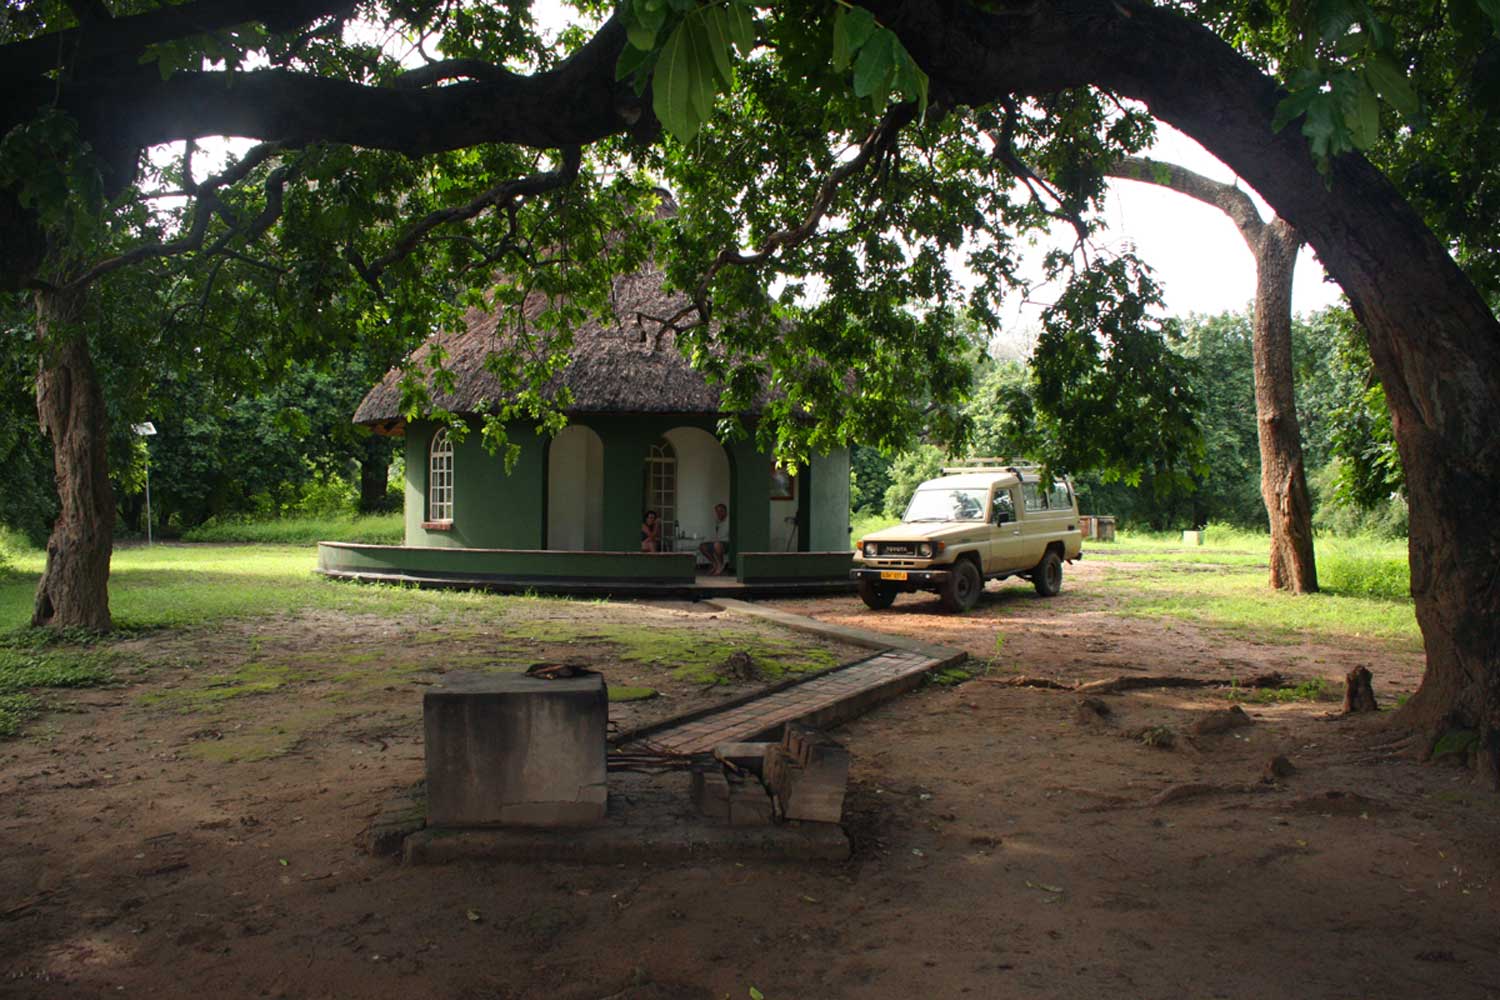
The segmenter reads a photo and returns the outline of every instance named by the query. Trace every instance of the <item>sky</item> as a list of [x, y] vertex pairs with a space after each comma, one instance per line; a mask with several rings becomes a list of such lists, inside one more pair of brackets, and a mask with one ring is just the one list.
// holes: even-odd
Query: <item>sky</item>
[[[1240, 310], [1253, 301], [1255, 277], [1254, 258], [1230, 218], [1218, 209], [1154, 184], [1112, 179], [1103, 218], [1109, 229], [1099, 237], [1100, 246], [1117, 250], [1124, 241], [1133, 241], [1138, 255], [1155, 270], [1164, 290], [1168, 313], [1179, 316]], [[1177, 164], [1227, 184], [1235, 181], [1235, 174], [1191, 139], [1165, 125], [1158, 124], [1158, 143], [1145, 155]], [[1317, 311], [1340, 300], [1339, 288], [1327, 280], [1312, 250], [1304, 247], [1298, 259], [1293, 290], [1293, 312]], [[1265, 220], [1272, 217], [1267, 205], [1252, 193]], [[1060, 240], [1072, 236], [1058, 232]]]

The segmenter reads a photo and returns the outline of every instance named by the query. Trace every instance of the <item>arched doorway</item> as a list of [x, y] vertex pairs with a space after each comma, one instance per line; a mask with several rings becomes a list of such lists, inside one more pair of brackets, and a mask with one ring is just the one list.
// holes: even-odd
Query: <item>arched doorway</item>
[[[722, 445], [711, 433], [696, 427], [677, 427], [665, 433], [663, 440], [670, 448], [675, 458], [675, 491], [672, 523], [666, 526], [673, 533], [700, 539], [710, 536], [714, 525], [714, 505], [720, 503], [731, 504], [731, 480], [729, 460]], [[735, 515], [731, 505], [731, 518]]]
[[552, 439], [547, 454], [547, 548], [553, 550], [578, 551], [597, 551], [603, 548], [603, 445], [598, 433], [585, 426], [571, 423]]

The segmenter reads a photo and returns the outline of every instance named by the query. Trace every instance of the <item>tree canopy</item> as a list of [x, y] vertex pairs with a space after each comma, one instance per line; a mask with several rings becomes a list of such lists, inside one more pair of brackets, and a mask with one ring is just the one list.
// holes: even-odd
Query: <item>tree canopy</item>
[[[1473, 191], [1443, 185], [1443, 147], [1408, 137], [1437, 122], [1471, 155], [1494, 142], [1489, 108], [1470, 99], [1491, 81], [1497, 10], [1492, 0], [1432, 3], [1092, 0], [984, 3], [632, 0], [617, 7], [579, 0], [576, 23], [557, 32], [537, 23], [531, 5], [327, 0], [198, 0], [162, 7], [126, 0], [40, 0], [11, 7], [0, 29], [0, 79], [9, 98], [0, 115], [0, 284], [34, 294], [41, 422], [54, 442], [62, 508], [38, 598], [37, 620], [94, 602], [108, 559], [105, 405], [87, 350], [105, 303], [193, 290], [192, 344], [246, 370], [311, 349], [332, 350], [393, 330], [418, 337], [489, 284], [499, 307], [539, 290], [555, 301], [495, 365], [522, 386], [543, 386], [578, 311], [606, 307], [610, 275], [652, 254], [692, 302], [676, 316], [641, 318], [675, 339], [739, 401], [769, 383], [773, 401], [755, 432], [787, 456], [853, 437], [879, 444], [916, 424], [953, 434], [961, 311], [991, 323], [1030, 232], [1058, 218], [1076, 227], [1080, 243], [1050, 261], [1062, 291], [1058, 323], [1110, 323], [1116, 345], [1149, 344], [1161, 334], [1135, 261], [1103, 259], [1087, 239], [1104, 167], [1143, 147], [1155, 117], [1198, 139], [1255, 189], [1314, 247], [1366, 330], [1411, 488], [1414, 591], [1437, 681], [1414, 700], [1415, 714], [1474, 724], [1500, 780], [1500, 666], [1482, 631], [1500, 607], [1493, 581], [1500, 527], [1474, 537], [1471, 504], [1500, 490], [1500, 451], [1489, 425], [1500, 400], [1500, 326], [1449, 250], [1484, 284], [1487, 238], [1452, 203], [1486, 217], [1493, 156], [1467, 169]], [[551, 425], [560, 401], [523, 394], [486, 428], [498, 443], [510, 418]], [[1358, 149], [1431, 184], [1417, 211]], [[241, 136], [259, 144], [206, 168], [198, 139]], [[1091, 330], [1059, 328], [1058, 347], [1077, 351]], [[681, 206], [669, 218], [656, 210], [663, 182]]]

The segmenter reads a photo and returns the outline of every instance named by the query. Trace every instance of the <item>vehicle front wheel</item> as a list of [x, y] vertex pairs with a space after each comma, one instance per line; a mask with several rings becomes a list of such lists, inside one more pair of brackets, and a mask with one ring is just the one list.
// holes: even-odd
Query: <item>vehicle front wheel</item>
[[966, 611], [974, 607], [983, 588], [983, 579], [974, 563], [966, 559], [960, 559], [946, 580], [939, 588], [940, 601], [944, 609], [951, 612]]
[[890, 607], [896, 598], [897, 594], [896, 588], [878, 584], [867, 578], [861, 577], [857, 584], [858, 593], [863, 602], [872, 610], [884, 610]]
[[1059, 593], [1062, 583], [1062, 561], [1056, 550], [1052, 549], [1047, 551], [1033, 573], [1032, 578], [1036, 592], [1043, 597], [1052, 597]]

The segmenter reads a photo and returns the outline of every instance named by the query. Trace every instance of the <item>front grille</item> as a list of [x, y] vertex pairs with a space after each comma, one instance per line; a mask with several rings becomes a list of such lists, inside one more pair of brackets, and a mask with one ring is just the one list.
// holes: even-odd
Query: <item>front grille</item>
[[908, 557], [917, 555], [917, 543], [905, 542], [879, 542], [878, 547], [879, 556]]

